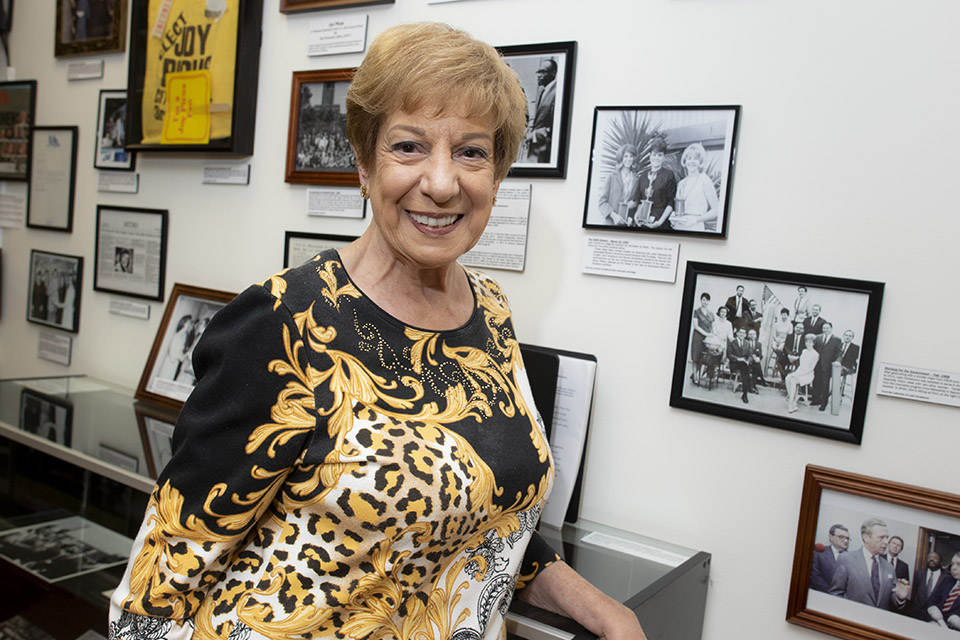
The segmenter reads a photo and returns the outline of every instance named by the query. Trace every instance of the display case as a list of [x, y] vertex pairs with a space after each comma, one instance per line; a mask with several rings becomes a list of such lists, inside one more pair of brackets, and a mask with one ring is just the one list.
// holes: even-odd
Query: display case
[[[133, 400], [133, 391], [87, 376], [0, 380], [0, 520], [0, 592], [16, 594], [0, 600], [0, 620], [36, 625], [55, 639], [74, 640], [87, 628], [106, 636], [109, 591], [118, 584], [157, 473], [167, 458], [175, 415]], [[574, 569], [610, 596], [623, 602], [637, 614], [649, 639], [695, 640], [701, 637], [710, 563], [710, 554], [581, 520], [558, 529], [542, 525], [540, 532]], [[595, 637], [572, 621], [514, 599], [507, 617], [508, 635], [528, 640], [586, 639]], [[49, 553], [37, 534], [80, 537], [96, 547], [95, 552], [77, 549], [73, 556], [58, 559], [60, 570], [37, 568]], [[16, 551], [17, 539], [40, 540], [25, 551]]]

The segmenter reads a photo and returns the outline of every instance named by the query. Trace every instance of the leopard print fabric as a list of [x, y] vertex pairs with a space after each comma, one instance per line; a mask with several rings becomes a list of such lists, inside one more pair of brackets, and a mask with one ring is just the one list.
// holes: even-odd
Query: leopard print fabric
[[431, 640], [498, 638], [503, 634], [503, 617], [514, 593], [557, 557], [533, 531], [552, 482], [552, 463], [539, 416], [533, 403], [506, 301], [497, 284], [483, 274], [467, 271], [477, 301], [472, 320], [455, 331], [434, 332], [403, 325], [372, 303], [351, 283], [334, 250], [248, 289], [213, 318], [194, 354], [199, 383], [181, 412], [174, 438], [174, 456], [157, 481], [124, 578], [112, 598], [110, 636], [118, 640], [300, 638]]

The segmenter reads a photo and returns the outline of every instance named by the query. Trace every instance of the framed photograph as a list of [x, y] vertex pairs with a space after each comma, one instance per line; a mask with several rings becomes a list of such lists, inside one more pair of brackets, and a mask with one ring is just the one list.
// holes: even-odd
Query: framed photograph
[[396, 0], [280, 0], [279, 10], [283, 13], [292, 13], [330, 9], [335, 9], [373, 5], [393, 4]]
[[284, 247], [284, 268], [296, 267], [310, 260], [320, 252], [331, 248], [340, 249], [357, 239], [357, 236], [350, 236], [286, 231]]
[[884, 284], [876, 282], [694, 262], [687, 263], [670, 402], [671, 406], [858, 444], [861, 440], [876, 343]]
[[97, 205], [97, 213], [94, 282], [93, 289], [151, 300], [162, 301], [164, 294], [167, 242], [168, 214], [166, 210]]
[[20, 428], [27, 432], [31, 433], [65, 447], [71, 447], [73, 406], [69, 401], [24, 388], [21, 393], [20, 406]]
[[788, 622], [850, 640], [893, 640], [955, 637], [960, 628], [960, 597], [950, 595], [960, 590], [960, 496], [868, 476], [808, 465], [805, 472], [787, 611]]
[[173, 6], [182, 8], [170, 11], [166, 0], [138, 0], [131, 5], [131, 46], [128, 71], [128, 103], [125, 132], [127, 149], [137, 151], [193, 152], [213, 155], [248, 156], [253, 154], [263, 0], [219, 0], [215, 2], [200, 0], [181, 0]]
[[697, 236], [711, 238], [726, 238], [740, 111], [740, 105], [722, 106], [595, 107], [588, 184], [583, 223], [585, 228], [610, 229]]
[[31, 250], [30, 261], [27, 309], [27, 321], [64, 330], [73, 333], [78, 333], [82, 289], [83, 257], [44, 252], [39, 250]]
[[293, 72], [287, 151], [285, 181], [291, 183], [330, 185], [359, 186], [360, 182], [353, 152], [346, 135], [346, 120], [345, 99], [355, 68]]
[[100, 90], [96, 133], [94, 167], [98, 169], [129, 171], [134, 170], [135, 160], [135, 153], [124, 149], [126, 138], [126, 124], [127, 94], [126, 90]]
[[214, 314], [234, 298], [236, 294], [175, 283], [174, 285], [143, 373], [135, 394], [135, 398], [179, 411], [196, 384], [192, 361], [193, 350]]
[[78, 126], [34, 126], [32, 132], [32, 149], [30, 167], [30, 184], [26, 227], [68, 232], [72, 232], [74, 204]]
[[497, 47], [507, 63], [518, 75], [528, 101], [527, 129], [517, 157], [509, 173], [510, 177], [566, 178], [567, 157], [571, 107], [574, 82], [577, 43], [573, 41], [549, 43]]
[[125, 50], [127, 0], [56, 0], [57, 11], [56, 20], [55, 57], [121, 52]]
[[31, 128], [34, 122], [37, 85], [35, 80], [11, 82], [0, 82], [0, 180], [27, 180], [29, 175], [31, 148]]
[[152, 479], [156, 479], [172, 456], [172, 439], [177, 417], [177, 411], [164, 410], [149, 404], [135, 401], [134, 408], [142, 441], [149, 475]]

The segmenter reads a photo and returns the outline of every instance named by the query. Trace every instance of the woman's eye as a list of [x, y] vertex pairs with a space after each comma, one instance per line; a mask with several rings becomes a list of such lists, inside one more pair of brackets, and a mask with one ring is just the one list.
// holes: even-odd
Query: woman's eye
[[393, 146], [394, 150], [403, 153], [414, 153], [417, 149], [417, 145], [413, 142], [406, 141], [397, 143]]
[[460, 152], [463, 156], [469, 159], [484, 159], [487, 157], [487, 153], [482, 149], [473, 147], [469, 147], [464, 149]]

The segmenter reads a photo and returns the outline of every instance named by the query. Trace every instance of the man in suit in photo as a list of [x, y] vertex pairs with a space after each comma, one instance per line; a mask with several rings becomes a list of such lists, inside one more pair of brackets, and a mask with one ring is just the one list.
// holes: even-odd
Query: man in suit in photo
[[745, 314], [746, 322], [746, 327], [748, 330], [752, 329], [759, 333], [762, 322], [763, 316], [762, 312], [759, 307], [756, 300], [750, 300]]
[[525, 137], [525, 141], [527, 145], [527, 162], [549, 163], [551, 159], [556, 91], [558, 65], [554, 59], [548, 58], [542, 61], [537, 71], [538, 87], [537, 99], [532, 119], [529, 123]]
[[767, 386], [767, 383], [764, 377], [761, 363], [764, 361], [762, 347], [758, 339], [756, 330], [750, 328], [747, 332], [747, 342], [749, 346], [750, 356], [749, 370], [754, 388], [754, 393], [757, 393], [756, 389], [756, 385]]
[[841, 374], [846, 375], [856, 373], [859, 356], [860, 347], [852, 342], [854, 335], [854, 331], [847, 329], [843, 334], [840, 360], [841, 366]]
[[748, 308], [748, 303], [744, 297], [744, 286], [739, 284], [736, 288], [736, 294], [728, 298], [725, 305], [728, 309], [728, 319], [731, 323], [735, 331], [742, 327], [747, 329], [745, 315]]
[[842, 341], [832, 334], [832, 323], [825, 321], [822, 325], [822, 332], [814, 343], [814, 348], [821, 354], [814, 373], [813, 388], [813, 400], [815, 404], [819, 404], [819, 411], [825, 411], [830, 394], [830, 384], [832, 373], [832, 363], [839, 359]]
[[794, 324], [794, 332], [786, 338], [782, 349], [778, 355], [777, 364], [781, 375], [781, 379], [785, 379], [791, 365], [795, 368], [796, 365], [804, 348], [804, 329], [802, 323]]
[[822, 334], [823, 326], [827, 321], [820, 315], [821, 311], [821, 306], [818, 304], [813, 304], [810, 313], [804, 320], [804, 332], [818, 335]]
[[941, 555], [935, 551], [927, 554], [925, 566], [920, 568], [915, 572], [910, 604], [910, 614], [917, 619], [927, 622], [931, 620], [928, 610], [930, 598], [942, 582], [954, 582], [949, 572], [943, 569]]
[[928, 613], [932, 621], [944, 627], [960, 631], [960, 551], [953, 556], [950, 566], [950, 579], [941, 581], [934, 590], [928, 602]]
[[886, 556], [888, 561], [894, 569], [896, 578], [909, 581], [910, 573], [908, 564], [897, 557], [902, 550], [904, 545], [903, 539], [898, 536], [892, 536], [888, 543]]
[[850, 540], [849, 530], [841, 524], [833, 524], [829, 530], [829, 538], [830, 544], [824, 549], [815, 551], [812, 566], [810, 588], [827, 593], [831, 584], [840, 555], [847, 552]]
[[751, 380], [750, 366], [751, 358], [753, 352], [746, 338], [746, 330], [741, 328], [736, 331], [735, 338], [729, 343], [727, 352], [730, 370], [733, 373], [739, 374], [741, 383], [742, 393], [742, 403], [750, 403], [747, 396], [748, 392], [756, 392]]
[[797, 287], [798, 295], [793, 304], [792, 322], [802, 324], [811, 311], [811, 301], [807, 294], [807, 287], [801, 285]]
[[899, 581], [895, 578], [894, 569], [884, 557], [889, 539], [889, 531], [886, 523], [878, 518], [870, 518], [863, 522], [861, 529], [862, 547], [839, 556], [832, 580], [828, 592], [833, 595], [881, 609], [895, 611], [903, 608], [909, 595], [909, 584], [905, 581]]

